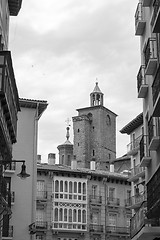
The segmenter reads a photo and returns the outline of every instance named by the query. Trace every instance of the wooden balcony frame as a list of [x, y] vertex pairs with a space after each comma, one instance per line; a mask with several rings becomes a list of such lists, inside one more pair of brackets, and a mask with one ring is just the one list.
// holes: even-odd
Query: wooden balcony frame
[[139, 146], [141, 138], [142, 138], [142, 135], [138, 136], [134, 141], [130, 142], [127, 146], [127, 154], [129, 155], [133, 155], [137, 154], [138, 151], [140, 146]]
[[149, 148], [149, 144], [148, 135], [143, 135], [141, 140], [140, 143], [140, 167], [148, 167], [151, 161], [151, 158]]

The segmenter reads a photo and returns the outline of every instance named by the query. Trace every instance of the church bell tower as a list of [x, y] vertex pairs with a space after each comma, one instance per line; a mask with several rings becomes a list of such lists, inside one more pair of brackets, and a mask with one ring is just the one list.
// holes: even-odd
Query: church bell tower
[[94, 158], [96, 162], [97, 169], [108, 169], [108, 166], [111, 161], [116, 158], [116, 114], [107, 108], [103, 106], [103, 99], [104, 95], [101, 91], [98, 85], [97, 81], [94, 89], [90, 94], [90, 107], [88, 107], [77, 109], [78, 113], [78, 116], [73, 117], [73, 127], [74, 137], [73, 154], [76, 156], [78, 167], [86, 168], [90, 168], [90, 161]]

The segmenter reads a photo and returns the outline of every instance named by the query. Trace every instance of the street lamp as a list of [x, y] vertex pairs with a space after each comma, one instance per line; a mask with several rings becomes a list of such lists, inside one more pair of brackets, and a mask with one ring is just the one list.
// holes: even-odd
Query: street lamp
[[3, 161], [0, 161], [0, 165], [4, 165], [5, 166], [5, 170], [7, 166], [5, 165], [11, 164], [13, 162], [22, 162], [23, 163], [21, 167], [21, 172], [18, 174], [16, 175], [22, 179], [25, 179], [31, 175], [27, 173], [26, 174], [26, 169], [25, 160], [17, 160], [5, 161], [1, 160]]

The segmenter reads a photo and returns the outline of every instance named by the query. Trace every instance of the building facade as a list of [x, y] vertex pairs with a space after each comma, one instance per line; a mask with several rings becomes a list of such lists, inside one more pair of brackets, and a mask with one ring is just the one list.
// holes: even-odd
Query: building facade
[[62, 165], [38, 164], [37, 167], [37, 200], [36, 221], [30, 225], [30, 234], [36, 235], [36, 239], [47, 240], [55, 239], [58, 240], [89, 240], [87, 239], [96, 240], [109, 239], [113, 240], [122, 239], [130, 239], [129, 234], [129, 226], [131, 215], [131, 211], [128, 207], [128, 197], [131, 191], [130, 183], [127, 181], [128, 176], [118, 173], [94, 169], [95, 164], [91, 164], [91, 166], [94, 170], [89, 169], [77, 168], [75, 158], [69, 166]]
[[78, 113], [78, 116], [73, 117], [73, 125], [74, 141], [73, 154], [76, 155], [77, 162], [79, 167], [89, 168], [91, 159], [95, 157], [97, 168], [101, 169], [105, 169], [109, 168], [109, 162], [116, 158], [116, 117], [117, 115], [105, 107], [103, 105], [103, 94], [100, 89], [97, 82], [93, 91], [90, 95], [90, 107], [83, 108], [77, 109]]
[[27, 99], [19, 99], [20, 106], [20, 110], [21, 110], [18, 114], [17, 139], [17, 143], [13, 147], [13, 160], [25, 160], [26, 170], [30, 177], [22, 181], [17, 175], [21, 170], [21, 164], [17, 162], [15, 163], [11, 163], [7, 168], [5, 172], [5, 178], [7, 182], [8, 188], [11, 192], [11, 207], [12, 215], [4, 217], [3, 226], [3, 239], [8, 239], [19, 240], [23, 239], [26, 240], [30, 240], [31, 238], [29, 231], [29, 225], [35, 220], [36, 216], [35, 214], [36, 210], [36, 192], [37, 170], [37, 141], [38, 121], [43, 113], [47, 106], [47, 101], [42, 101]]
[[[0, 20], [1, 18], [0, 25], [0, 240], [2, 237], [2, 228], [3, 222], [10, 217], [11, 213], [11, 193], [5, 178], [4, 179], [3, 173], [8, 166], [8, 165], [12, 160], [12, 146], [17, 140], [17, 114], [20, 109], [19, 105], [19, 101], [18, 92], [15, 79], [11, 53], [8, 49], [9, 27], [9, 22], [10, 16], [17, 16], [21, 7], [22, 0], [4, 0], [6, 1], [0, 0]], [[3, 235], [8, 238], [9, 233], [8, 228], [4, 231], [3, 227]]]
[[144, 140], [141, 146], [141, 154], [140, 158], [141, 166], [146, 168], [146, 172], [145, 176], [146, 180], [147, 208], [142, 204], [138, 212], [134, 216], [131, 221], [134, 227], [133, 232], [131, 230], [132, 239], [160, 239], [160, 186], [159, 181], [160, 177], [160, 100], [160, 60], [160, 0], [140, 0], [138, 3], [135, 15], [135, 34], [140, 37], [140, 50], [141, 64], [137, 76], [137, 82], [138, 98], [143, 98], [143, 110]]

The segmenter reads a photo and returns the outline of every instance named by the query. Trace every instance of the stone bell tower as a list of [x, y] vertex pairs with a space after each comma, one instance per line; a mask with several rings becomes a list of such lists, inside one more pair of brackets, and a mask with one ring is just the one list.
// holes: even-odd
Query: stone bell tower
[[107, 108], [103, 106], [103, 99], [104, 95], [101, 91], [98, 85], [98, 82], [96, 82], [96, 85], [93, 91], [90, 95], [90, 107], [80, 108], [82, 109], [77, 109], [78, 113], [78, 116], [73, 117], [73, 123], [74, 141], [73, 154], [76, 156], [78, 167], [89, 168], [91, 159], [95, 157], [96, 163], [96, 168], [101, 169], [107, 170], [109, 166], [109, 162], [116, 158], [116, 114]]

